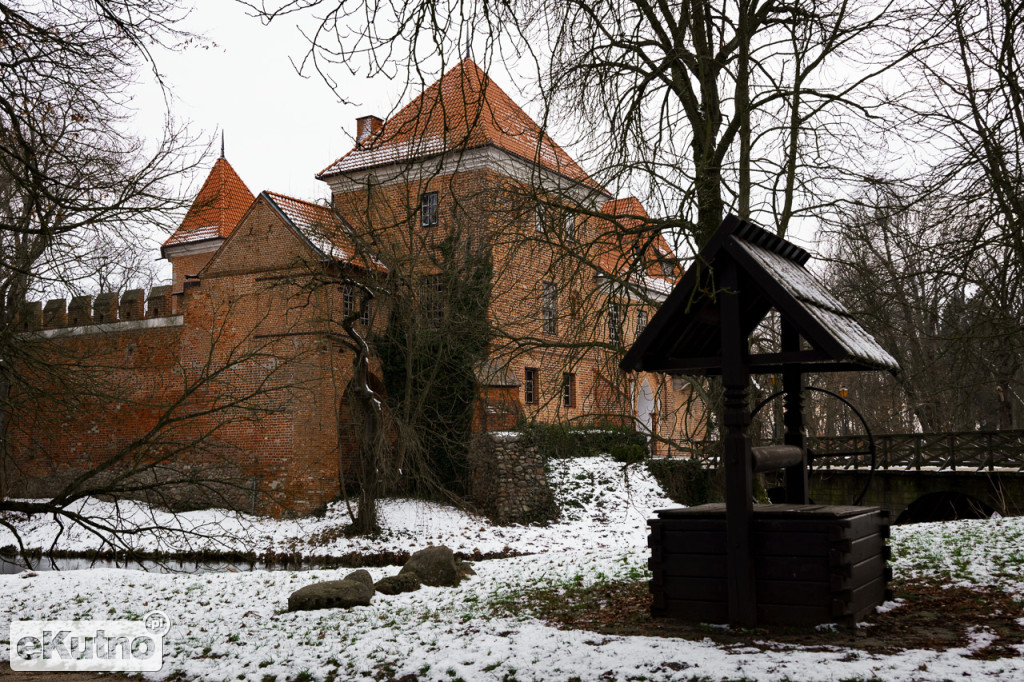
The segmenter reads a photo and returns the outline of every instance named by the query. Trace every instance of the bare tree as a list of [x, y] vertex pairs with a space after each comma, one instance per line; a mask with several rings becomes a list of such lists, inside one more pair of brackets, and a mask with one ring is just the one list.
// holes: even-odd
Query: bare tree
[[129, 77], [147, 60], [153, 44], [166, 44], [187, 37], [175, 27], [182, 14], [176, 3], [127, 0], [91, 0], [83, 3], [52, 0], [41, 3], [0, 3], [3, 31], [0, 52], [4, 73], [0, 89], [0, 368], [0, 449], [9, 418], [8, 399], [17, 344], [13, 336], [15, 320], [29, 291], [75, 290], [77, 281], [89, 281], [113, 262], [130, 262], [126, 254], [138, 251], [143, 231], [169, 224], [173, 211], [183, 206], [170, 189], [170, 182], [194, 162], [182, 156], [191, 142], [168, 120], [163, 139], [148, 145], [126, 133]]
[[972, 338], [985, 341], [977, 349], [997, 387], [1000, 422], [1004, 428], [1013, 422], [1012, 405], [1019, 404], [1021, 353], [1024, 343], [1020, 331], [1024, 316], [1020, 295], [1024, 286], [1024, 165], [1021, 157], [1024, 146], [1024, 90], [1021, 83], [1022, 53], [1024, 49], [1024, 19], [1016, 3], [1002, 0], [950, 0], [930, 3], [919, 32], [929, 36], [928, 48], [906, 68], [913, 95], [905, 100], [907, 121], [934, 161], [928, 164], [924, 187], [939, 197], [962, 246], [955, 251], [959, 258], [951, 266], [963, 274], [973, 327]]
[[603, 185], [641, 196], [652, 211], [671, 220], [674, 231], [699, 245], [718, 227], [728, 207], [744, 218], [763, 214], [784, 235], [793, 219], [820, 206], [824, 183], [862, 177], [850, 164], [850, 151], [885, 100], [874, 87], [877, 77], [906, 57], [906, 51], [877, 49], [891, 40], [910, 14], [890, 4], [868, 5], [831, 0], [706, 2], [660, 5], [641, 1], [597, 4], [580, 1], [511, 4], [474, 0], [405, 3], [398, 6], [373, 2], [340, 4], [334, 0], [245, 2], [268, 21], [286, 15], [317, 13], [301, 69], [320, 73], [333, 87], [339, 85], [334, 69], [367, 69], [369, 75], [405, 79], [410, 88], [426, 82], [424, 54], [450, 61], [455, 55], [472, 55], [482, 64], [508, 66], [510, 73], [536, 72], [533, 90], [541, 92], [542, 127], [560, 126]]
[[907, 58], [898, 71], [903, 94], [893, 112], [906, 150], [923, 160], [911, 173], [887, 180], [876, 178], [872, 187], [857, 196], [854, 209], [839, 211], [830, 231], [834, 239], [832, 272], [854, 308], [904, 367], [897, 381], [902, 397], [881, 386], [874, 387], [890, 393], [882, 403], [907, 403], [923, 430], [1012, 428], [1020, 404], [1024, 309], [1020, 304], [1024, 275], [1022, 254], [1024, 214], [1021, 150], [1024, 139], [1024, 102], [1019, 78], [1024, 24], [1017, 4], [995, 0], [945, 0], [926, 3], [906, 26]]
[[[70, 327], [18, 333], [17, 339], [21, 353], [13, 364], [12, 407], [8, 435], [11, 454], [3, 460], [4, 479], [19, 481], [16, 498], [9, 489], [0, 500], [0, 523], [12, 531], [20, 544], [17, 515], [51, 515], [61, 530], [77, 525], [92, 534], [109, 550], [131, 553], [138, 550], [138, 539], [173, 540], [172, 545], [212, 548], [231, 544], [231, 531], [218, 524], [194, 525], [158, 519], [161, 510], [177, 511], [209, 506], [240, 510], [289, 510], [289, 501], [257, 486], [259, 468], [244, 443], [309, 389], [305, 367], [318, 361], [313, 349], [296, 349], [273, 335], [260, 334], [269, 318], [256, 319], [244, 334], [236, 335], [228, 324], [249, 301], [240, 299], [220, 308], [195, 301], [214, 323], [209, 331], [193, 330], [184, 350], [179, 354], [181, 327], [127, 333], [128, 343], [116, 333], [83, 334]], [[96, 498], [117, 504], [128, 499], [149, 502], [149, 511], [124, 518], [93, 512], [86, 503]]]
[[[0, 454], [8, 471], [15, 463], [9, 458], [13, 437], [21, 438], [37, 415], [26, 411], [26, 406], [67, 402], [68, 409], [133, 404], [132, 381], [114, 387], [108, 380], [123, 368], [115, 364], [103, 371], [104, 354], [78, 356], [67, 347], [34, 334], [24, 304], [29, 296], [74, 294], [97, 287], [123, 289], [151, 277], [141, 258], [153, 229], [172, 227], [185, 204], [175, 191], [179, 178], [195, 166], [194, 141], [167, 114], [161, 139], [142, 140], [131, 134], [130, 87], [141, 73], [161, 81], [150, 51], [156, 46], [175, 47], [195, 38], [178, 28], [187, 11], [172, 0], [44, 0], [40, 2], [0, 2], [0, 61], [5, 75], [0, 80]], [[75, 503], [92, 494], [127, 495], [173, 490], [189, 480], [201, 485], [200, 467], [184, 465], [178, 455], [195, 446], [199, 451], [214, 433], [200, 425], [213, 412], [247, 411], [225, 393], [222, 403], [210, 393], [236, 366], [259, 360], [259, 351], [247, 346], [223, 364], [198, 362], [199, 377], [182, 368], [182, 388], [177, 400], [153, 402], [166, 408], [138, 438], [109, 450], [49, 500], [29, 503], [3, 499], [0, 509], [49, 514], [99, 530], [111, 530], [103, 519], [88, 519], [74, 510]], [[196, 426], [188, 439], [180, 430], [181, 421], [192, 419]], [[196, 402], [198, 395], [211, 402], [200, 408]]]

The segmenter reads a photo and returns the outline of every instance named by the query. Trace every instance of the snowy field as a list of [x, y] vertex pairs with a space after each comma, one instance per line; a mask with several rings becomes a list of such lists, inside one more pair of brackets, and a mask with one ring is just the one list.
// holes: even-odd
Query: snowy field
[[[174, 623], [165, 641], [164, 668], [152, 677], [267, 682], [362, 679], [473, 680], [942, 680], [949, 679], [1024, 680], [1024, 647], [1018, 646], [1016, 656], [980, 661], [969, 656], [986, 641], [984, 631], [969, 646], [942, 651], [913, 650], [894, 655], [873, 654], [828, 646], [804, 647], [758, 642], [758, 646], [729, 646], [703, 640], [607, 635], [553, 628], [527, 615], [510, 617], [495, 604], [534, 588], [593, 582], [635, 575], [646, 565], [645, 520], [653, 509], [672, 505], [643, 469], [633, 467], [625, 478], [622, 467], [603, 457], [553, 462], [552, 478], [566, 518], [547, 527], [491, 527], [485, 520], [438, 506], [397, 500], [386, 504], [387, 533], [381, 541], [346, 540], [335, 533], [345, 519], [337, 508], [323, 518], [300, 523], [194, 513], [185, 522], [195, 527], [223, 528], [233, 523], [242, 535], [225, 546], [288, 549], [320, 554], [388, 549], [412, 551], [436, 543], [466, 552], [514, 549], [531, 555], [475, 563], [477, 575], [455, 588], [431, 588], [392, 597], [376, 595], [370, 607], [293, 613], [284, 611], [289, 593], [318, 580], [339, 578], [345, 571], [262, 571], [192, 575], [101, 569], [0, 576], [0, 658], [6, 658], [10, 619], [133, 619], [154, 608], [166, 612]], [[1024, 544], [1024, 518], [895, 527], [892, 539], [896, 577], [924, 577], [968, 585], [995, 585], [1024, 599], [1024, 576], [1019, 575]], [[46, 546], [53, 540], [53, 529], [35, 519], [22, 525], [31, 546]], [[87, 548], [95, 540], [73, 535], [58, 542], [65, 549]], [[375, 580], [397, 572], [395, 567], [369, 569]], [[167, 540], [146, 539], [153, 547]]]
[[[216, 510], [171, 514], [153, 511], [140, 503], [124, 502], [117, 505], [90, 499], [77, 505], [76, 511], [109, 519], [118, 519], [124, 528], [159, 526], [176, 532], [148, 532], [125, 540], [137, 550], [173, 552], [209, 551], [265, 552], [339, 556], [352, 552], [413, 551], [429, 544], [443, 544], [458, 552], [496, 553], [508, 550], [519, 553], [534, 553], [579, 548], [619, 550], [646, 546], [646, 520], [653, 509], [675, 506], [643, 467], [624, 468], [606, 457], [552, 461], [550, 480], [563, 513], [560, 522], [547, 526], [494, 527], [486, 519], [438, 504], [415, 500], [384, 500], [381, 504], [383, 535], [375, 538], [346, 538], [342, 530], [351, 521], [342, 502], [331, 505], [323, 517], [276, 520]], [[24, 547], [78, 551], [107, 548], [97, 533], [78, 527], [61, 530], [48, 518], [38, 515], [29, 520], [15, 514], [9, 519], [18, 527]], [[0, 527], [0, 546], [17, 544], [12, 532]]]

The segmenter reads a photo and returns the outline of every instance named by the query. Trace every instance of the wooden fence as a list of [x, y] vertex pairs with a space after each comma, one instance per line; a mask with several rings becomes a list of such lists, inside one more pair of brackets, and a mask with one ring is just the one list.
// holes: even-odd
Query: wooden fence
[[[1024, 430], [1004, 430], [1000, 431], [969, 431], [931, 434], [884, 434], [875, 436], [877, 469], [914, 470], [1013, 471], [1024, 472]], [[812, 466], [817, 468], [836, 469], [865, 468], [871, 465], [867, 438], [862, 435], [844, 437], [824, 437], [808, 439], [808, 447], [816, 456]], [[691, 455], [709, 466], [717, 466], [720, 458], [720, 441], [715, 441], [693, 442]], [[830, 453], [852, 453], [863, 453], [852, 456], [830, 456]]]

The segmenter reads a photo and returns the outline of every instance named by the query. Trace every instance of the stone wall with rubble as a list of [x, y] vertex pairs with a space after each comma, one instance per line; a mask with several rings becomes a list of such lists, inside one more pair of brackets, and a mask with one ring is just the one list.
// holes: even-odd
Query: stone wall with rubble
[[546, 477], [544, 456], [518, 432], [492, 432], [476, 432], [471, 442], [468, 454], [469, 492], [470, 500], [478, 510], [497, 523], [504, 524], [540, 522], [557, 518], [559, 511]]

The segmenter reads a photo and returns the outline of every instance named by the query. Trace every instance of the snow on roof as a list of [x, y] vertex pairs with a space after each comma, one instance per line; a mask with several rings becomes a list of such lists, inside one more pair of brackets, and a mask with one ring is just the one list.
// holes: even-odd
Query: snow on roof
[[349, 260], [355, 251], [345, 234], [346, 227], [338, 216], [328, 207], [269, 191], [263, 192], [287, 218], [313, 245], [324, 257], [336, 260]]
[[870, 336], [856, 320], [848, 315], [839, 314], [816, 305], [806, 305], [813, 316], [840, 341], [852, 357], [862, 360], [879, 367], [898, 368], [898, 362]]
[[206, 226], [198, 227], [188, 230], [184, 230], [178, 229], [170, 236], [164, 244], [164, 246], [169, 246], [204, 241], [217, 238], [223, 238], [221, 234], [221, 226], [217, 225], [208, 225]]
[[254, 196], [226, 159], [221, 156], [215, 163], [178, 229], [167, 240], [163, 246], [177, 245], [196, 242], [219, 237], [225, 238], [231, 234], [254, 200]]
[[465, 59], [392, 117], [375, 133], [322, 171], [317, 177], [324, 178], [332, 175], [449, 152], [460, 151], [491, 145], [518, 156], [595, 189], [605, 191], [559, 146], [496, 84], [470, 59]]
[[896, 360], [875, 341], [850, 314], [848, 310], [808, 271], [801, 265], [775, 252], [742, 239], [737, 239], [736, 243], [748, 253], [812, 315], [847, 351], [851, 357], [879, 367], [898, 367]]
[[744, 240], [737, 240], [740, 245], [749, 253], [797, 299], [832, 311], [844, 315], [849, 315], [847, 309], [809, 272], [799, 264], [774, 252]]

